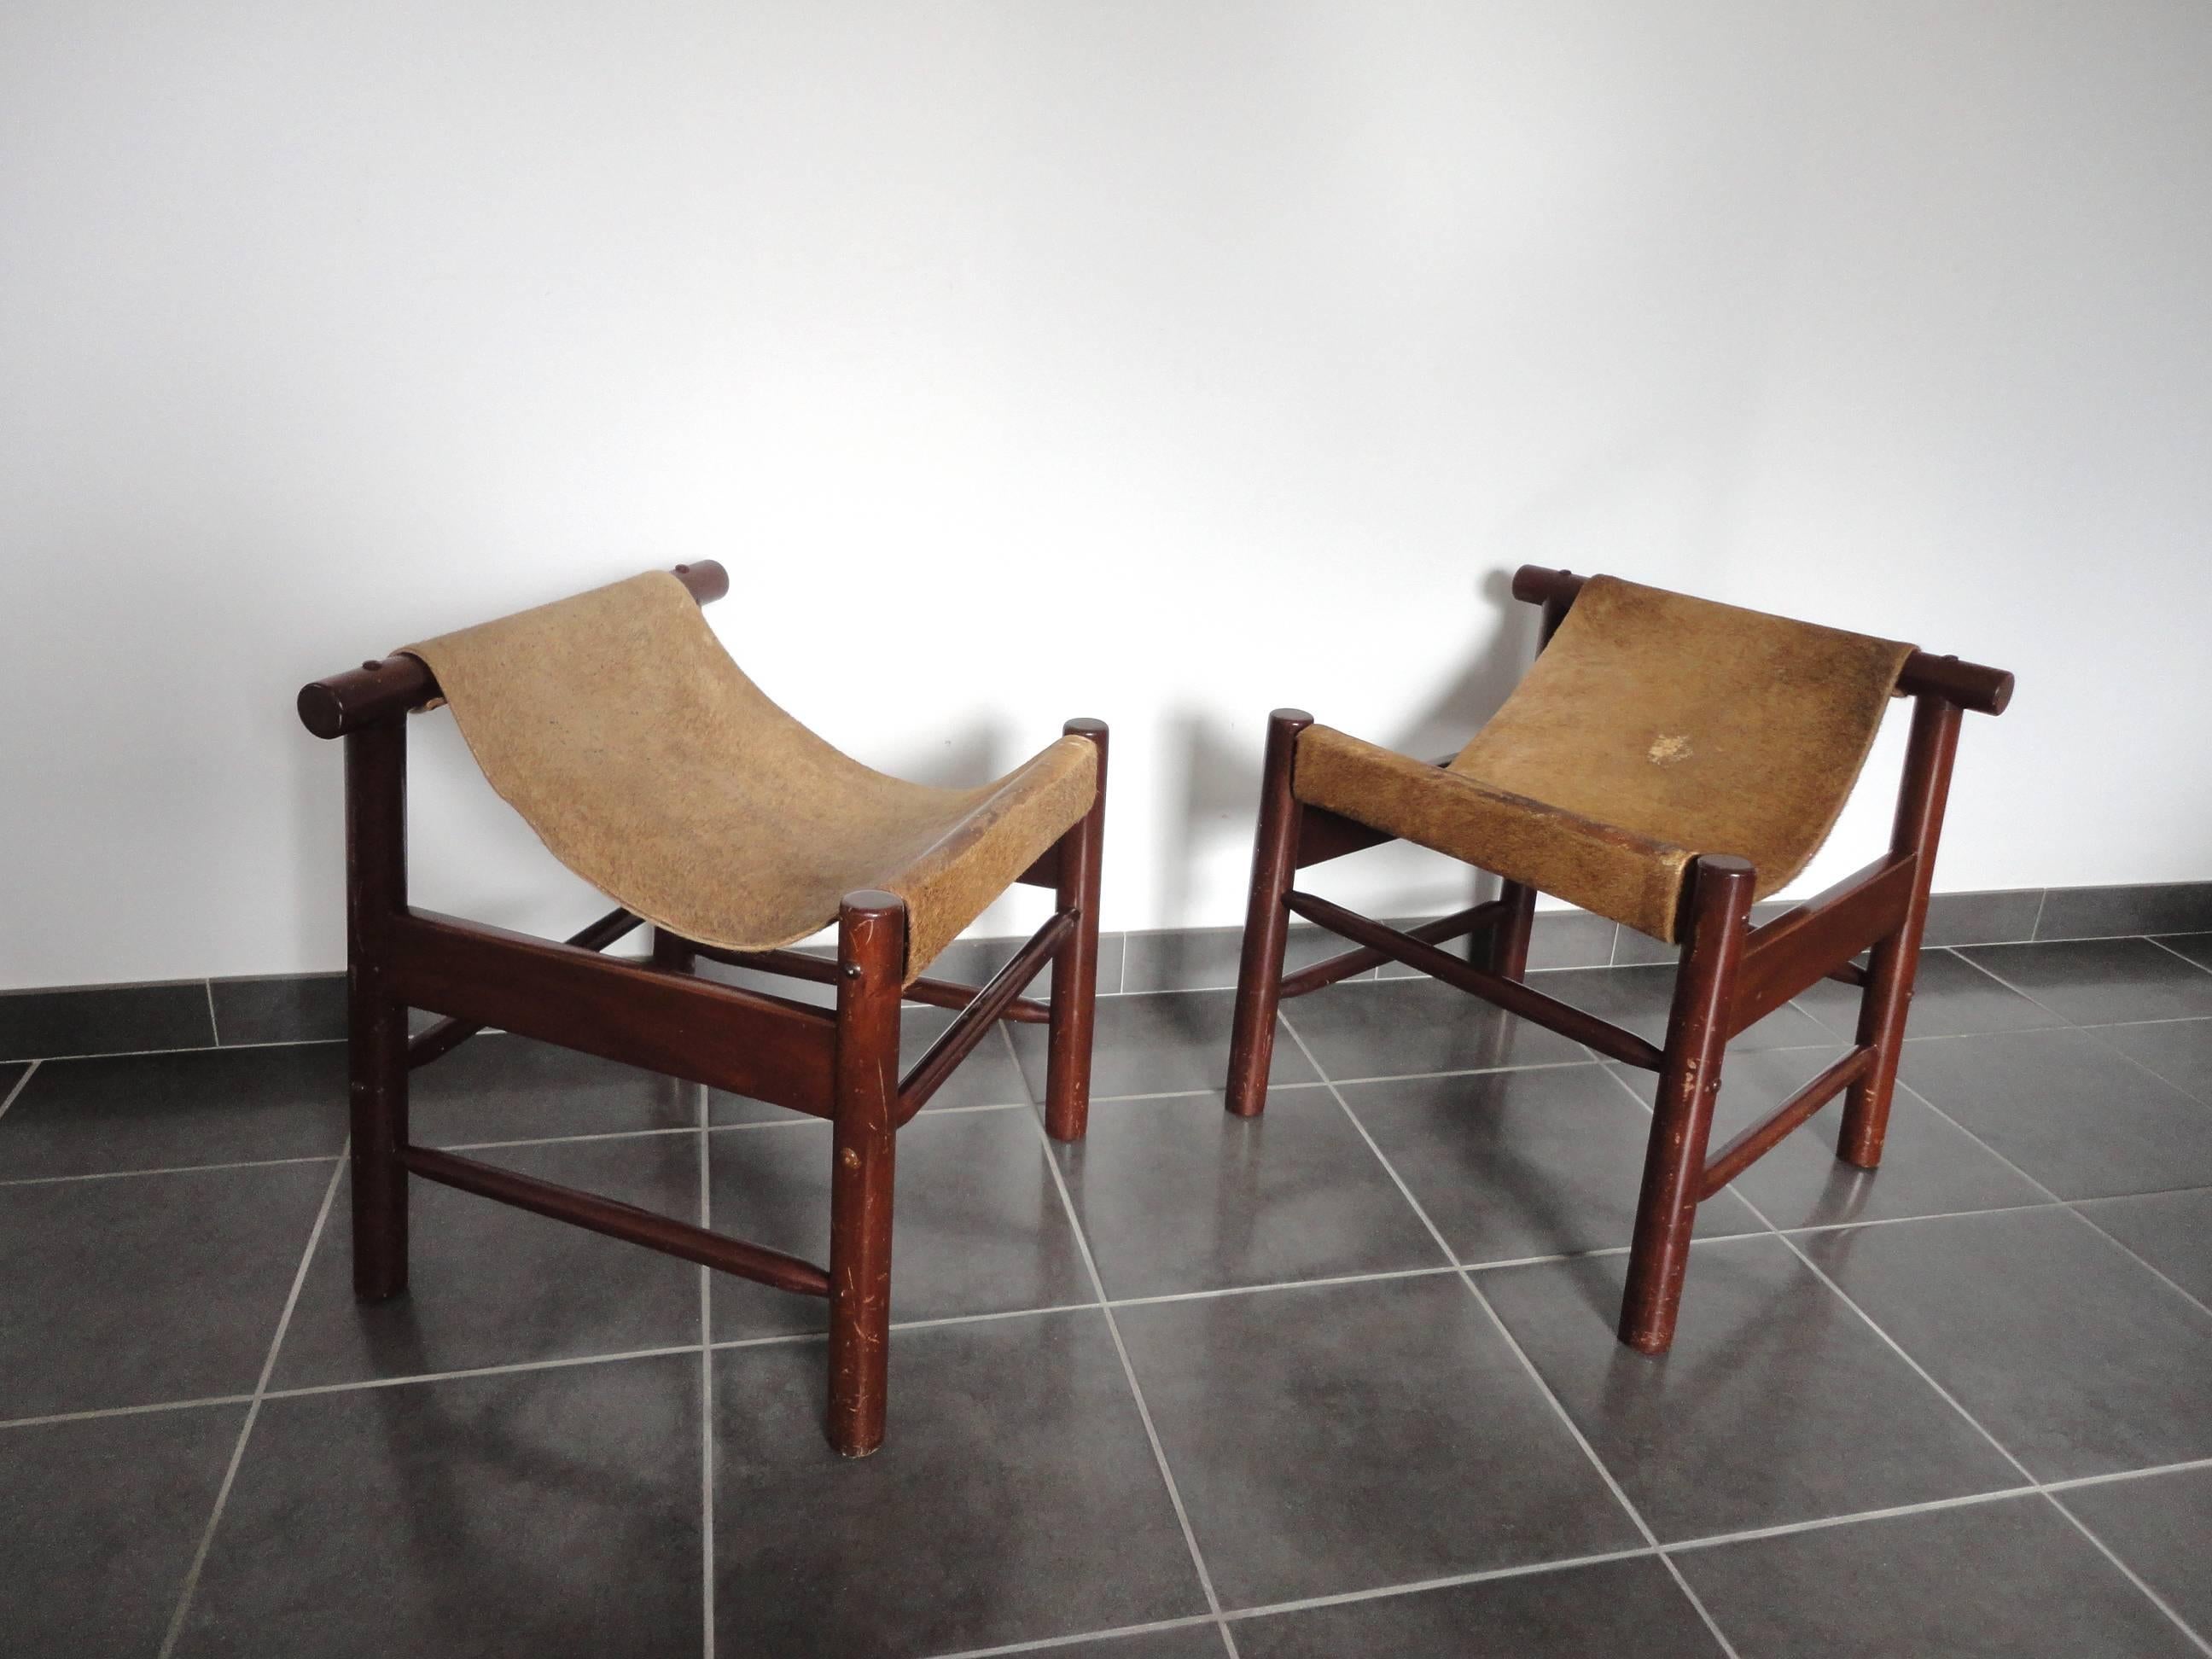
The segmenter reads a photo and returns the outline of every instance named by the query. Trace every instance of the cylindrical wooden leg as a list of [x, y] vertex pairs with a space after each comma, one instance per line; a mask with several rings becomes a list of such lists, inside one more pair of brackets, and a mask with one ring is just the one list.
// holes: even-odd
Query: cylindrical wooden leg
[[651, 959], [654, 966], [671, 971], [689, 973], [695, 969], [696, 954], [689, 942], [679, 936], [656, 926], [652, 931]]
[[1257, 1116], [1265, 1106], [1290, 917], [1284, 899], [1294, 879], [1303, 809], [1292, 793], [1292, 770], [1299, 734], [1314, 721], [1305, 710], [1285, 708], [1272, 711], [1269, 719], [1249, 902], [1234, 1009], [1225, 1096], [1226, 1109], [1239, 1116]]
[[1840, 1159], [1869, 1170], [1880, 1163], [1917, 965], [1933, 869], [1961, 719], [1957, 705], [1924, 696], [1916, 702], [1893, 839], [1893, 851], [1914, 851], [1918, 860], [1907, 913], [1896, 932], [1876, 945], [1871, 953], [1856, 1031], [1856, 1042], [1876, 1051], [1872, 1066], [1846, 1094], [1837, 1151]]
[[356, 1296], [365, 1300], [384, 1300], [405, 1290], [408, 1272], [407, 1176], [398, 1154], [407, 1140], [408, 1073], [406, 1011], [392, 999], [389, 980], [388, 923], [406, 904], [404, 727], [396, 718], [355, 732], [344, 739], [348, 876], [349, 1085], [353, 1275]]
[[1678, 974], [1658, 1086], [1619, 1329], [1621, 1340], [1645, 1353], [1663, 1353], [1671, 1344], [1704, 1176], [1711, 1121], [1728, 1034], [1728, 1023], [1754, 884], [1753, 866], [1738, 857], [1706, 855], [1692, 866], [1692, 927]]
[[1502, 977], [1519, 981], [1525, 977], [1532, 931], [1535, 889], [1516, 882], [1504, 880], [1498, 897], [1507, 908], [1482, 939], [1486, 952], [1480, 963]]
[[1075, 915], [1078, 922], [1054, 957], [1049, 1006], [1045, 1124], [1049, 1137], [1060, 1141], [1080, 1140], [1086, 1131], [1097, 988], [1097, 963], [1108, 755], [1108, 729], [1103, 721], [1078, 718], [1066, 723], [1064, 732], [1088, 739], [1097, 755], [1097, 788], [1091, 808], [1060, 840], [1057, 891], [1058, 908]]
[[848, 894], [841, 908], [834, 1085], [832, 1152], [828, 1439], [839, 1454], [855, 1458], [876, 1450], [884, 1437], [887, 1375], [900, 1005], [907, 931], [903, 902], [890, 893], [870, 890]]

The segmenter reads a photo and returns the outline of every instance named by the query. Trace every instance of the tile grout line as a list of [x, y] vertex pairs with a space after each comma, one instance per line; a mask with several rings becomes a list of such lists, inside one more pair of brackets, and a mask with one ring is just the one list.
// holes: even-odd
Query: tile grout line
[[[2041, 1490], [2038, 1478], [1946, 1389], [1828, 1274], [1798, 1246], [1791, 1234], [1778, 1230], [1756, 1204], [1739, 1193], [1739, 1198], [1784, 1245], [1941, 1397], [2032, 1485]], [[1633, 1094], [1624, 1079], [1614, 1077], [1624, 1091]]]
[[[2212, 1304], [2186, 1288], [2123, 1240], [2106, 1229], [2071, 1201], [2061, 1206], [2107, 1244], [2139, 1265], [2208, 1316], [2212, 1316]], [[2132, 1195], [2153, 1197], [2166, 1195], [2163, 1194]]]
[[[2043, 1206], [2006, 1206], [1994, 1211], [1960, 1212], [1947, 1214], [1893, 1218], [1897, 1220], [1927, 1220], [1953, 1218], [1960, 1215], [1999, 1213], [2013, 1210], [2053, 1206], [2059, 1207], [2204, 1312], [2212, 1315], [2212, 1305], [2191, 1292], [2140, 1253], [2081, 1211], [2080, 1203], [2093, 1201], [2065, 1199], [1899, 1077], [1893, 1085], [2041, 1194], [2048, 1202]], [[1960, 957], [1994, 982], [2063, 1021], [2065, 1017], [1979, 963]], [[2100, 1043], [2169, 1088], [2177, 1087], [2113, 1044]], [[2212, 1190], [2200, 1188], [2185, 1188], [2145, 1194], [2117, 1194], [2113, 1197], [2154, 1197], [2174, 1192]], [[1802, 1228], [1793, 1231], [1842, 1231], [1852, 1226], [1888, 1224], [1863, 1222], [1825, 1229]], [[2094, 1036], [2097, 1027], [2083, 1027], [2069, 1023], [2057, 1030], [2082, 1030]], [[2006, 1036], [2016, 1033], [1998, 1032], [1968, 1035]], [[2196, 1098], [2177, 1089], [2185, 1098]]]
[[2117, 1043], [2098, 1035], [2101, 1031], [2125, 1025], [2148, 1024], [2180, 1024], [2203, 1016], [2182, 1016], [2173, 1019], [2137, 1022], [2102, 1022], [2088, 1024], [2073, 1021], [2057, 1009], [2043, 1002], [1983, 964], [1975, 962], [1973, 966], [1999, 985], [2066, 1022], [2065, 1029], [2082, 1030], [2104, 1050], [2118, 1055], [2137, 1070], [2185, 1098], [2199, 1105], [2208, 1104], [2194, 1094], [2166, 1078]]
[[0, 1420], [0, 1431], [129, 1416], [210, 1407], [215, 1406], [248, 1403], [253, 1397], [249, 1394], [234, 1394], [113, 1407], [96, 1408]]
[[2072, 1028], [2094, 1032], [2136, 1028], [2148, 1025], [2198, 1024], [2212, 1022], [2212, 1013], [2202, 1014], [2154, 1017], [2142, 1019], [2074, 1022]]
[[[2202, 1310], [2212, 1315], [2212, 1304], [2189, 1291], [2138, 1251], [2082, 1212], [2080, 1204], [2100, 1200], [2066, 1200], [1900, 1078], [1895, 1085], [2046, 1197], [2050, 1203], [2044, 1206], [2011, 1206], [2008, 1208], [2057, 1207], [2064, 1211], [2090, 1231]], [[2210, 1190], [2205, 1188], [2183, 1188], [2149, 1193], [2113, 1194], [2117, 1198], [2142, 1198]], [[1913, 1219], [1943, 1219], [1950, 1217], [1924, 1217]]]
[[0, 1116], [3, 1116], [15, 1102], [23, 1092], [44, 1062], [40, 1060], [33, 1060], [28, 1064], [24, 1073], [7, 1092], [4, 1097], [0, 1097]]
[[1990, 1504], [2033, 1498], [2042, 1494], [2042, 1488], [2031, 1483], [1946, 1498], [1924, 1500], [1831, 1516], [1823, 1516], [1681, 1539], [1662, 1547], [1662, 1551], [1695, 1553], [1763, 1540]]
[[2046, 1492], [2066, 1492], [2089, 1486], [2118, 1483], [2175, 1474], [2212, 1470], [2212, 1455], [2168, 1464], [2082, 1476], [2072, 1477], [2044, 1483]]
[[[1777, 1229], [1772, 1231], [1792, 1253], [1960, 1417], [2026, 1479], [2039, 1495], [2114, 1565], [2175, 1627], [2203, 1652], [2212, 1656], [2212, 1647], [2176, 1611], [2064, 1506], [2025, 1463], [2010, 1450], [1853, 1297], [1799, 1246], [1792, 1236]], [[1741, 1200], [1764, 1221], [1768, 1218], [1748, 1198]], [[2045, 1192], [2050, 1190], [2021, 1172], [2022, 1176]], [[1624, 1090], [1627, 1084], [1615, 1074]]]
[[210, 1017], [211, 1047], [219, 1048], [222, 1047], [220, 1033], [220, 1027], [212, 992], [212, 979], [201, 981]]
[[1649, 1546], [1476, 1571], [1346, 1592], [1301, 1598], [1231, 1611], [1224, 1616], [1232, 1622], [1408, 1595], [1629, 1560], [1652, 1559], [1657, 1553]]
[[414, 1373], [268, 1389], [262, 1397], [265, 1400], [289, 1399], [339, 1393], [400, 1388], [481, 1377], [588, 1366], [688, 1354], [696, 1351], [697, 1344], [687, 1342], [619, 1352], [514, 1362], [434, 1372]]
[[[1462, 1267], [1460, 1279], [1620, 1506], [1729, 1659], [1741, 1659], [1734, 1645], [1677, 1566], [1660, 1547], [1656, 1535], [1619, 1482], [1468, 1271]], [[1333, 1083], [1330, 1093], [1448, 1260], [1457, 1265], [1457, 1256], [1395, 1168]], [[1281, 1022], [1317, 1074], [1327, 1076], [1292, 1021], [1285, 1015]]]
[[194, 1554], [185, 1574], [156, 1659], [169, 1659], [179, 1639], [205, 1564], [269, 1387], [276, 1360], [345, 1170], [343, 1152], [334, 1169], [304, 1247], [229, 1459]]
[[1320, 1276], [1310, 1279], [1273, 1281], [1262, 1284], [1217, 1286], [1187, 1291], [1167, 1292], [1109, 1299], [1103, 1305], [1115, 1309], [1153, 1306], [1340, 1285], [1385, 1282], [1397, 1279], [1438, 1276], [1457, 1271], [1456, 1265], [1446, 1264], [1430, 1267]]
[[2041, 926], [2047, 903], [2050, 889], [2047, 885], [2039, 892], [2035, 916], [2032, 921], [2027, 940], [2023, 942], [2038, 942]]
[[2134, 936], [2142, 938], [2148, 943], [2203, 972], [2212, 974], [2212, 969], [2165, 944], [2162, 936], [2146, 933]]
[[[1044, 1160], [1096, 1297], [1161, 1477], [1184, 1538], [1187, 1549], [1212, 1619], [1220, 1636], [1228, 1659], [1241, 1659], [1235, 1638], [1223, 1618], [1221, 1603], [1162, 1442], [1139, 1382], [1091, 1247], [1040, 1112], [1033, 1111], [1030, 1116]], [[998, 1028], [1006, 1051], [1018, 1066], [1019, 1056], [1003, 1021]]]
[[181, 1045], [142, 1048], [62, 1053], [39, 1056], [15, 1055], [7, 1057], [9, 1062], [33, 1060], [55, 1061], [184, 1054], [235, 1054], [258, 1049], [343, 1046], [346, 1039], [342, 1036], [283, 1040], [257, 1043]]
[[[1321, 1608], [1352, 1605], [1508, 1579], [1532, 1577], [1620, 1561], [1650, 1559], [1656, 1552], [1646, 1547], [1470, 1571], [1227, 1610], [1222, 1615], [1224, 1621], [1237, 1623]], [[991, 1659], [1175, 1629], [1194, 1627], [1210, 1622], [1200, 1615], [1180, 1619], [1117, 1626], [980, 1649], [969, 1649], [933, 1656], [931, 1659]]]
[[2043, 1494], [2046, 1500], [2129, 1580], [2162, 1613], [2204, 1654], [2212, 1655], [2212, 1643], [2198, 1633], [2180, 1613], [2062, 1501], [2057, 1494], [2046, 1490]]
[[[1686, 1539], [1662, 1547], [1668, 1552], [1700, 1551], [1867, 1522], [2033, 1497], [2040, 1491], [2057, 1492], [2212, 1468], [2212, 1457], [2142, 1469], [2071, 1478], [2038, 1487], [2027, 1486]], [[1524, 1564], [1227, 1610], [1222, 1618], [1237, 1622], [1332, 1606], [1349, 1605], [1508, 1578], [1528, 1577], [1658, 1555], [1659, 1548], [1642, 1547]], [[1211, 1621], [1203, 1614], [1117, 1626], [938, 1655], [934, 1659], [981, 1659], [1048, 1650], [1079, 1644], [1203, 1625]]]
[[[1999, 1213], [2017, 1210], [2055, 1206], [2067, 1212], [2198, 1308], [2212, 1315], [2212, 1305], [2186, 1289], [2139, 1253], [2077, 1207], [2082, 1201], [2063, 1198], [1971, 1128], [1944, 1110], [1900, 1076], [1893, 1085], [2043, 1195], [2046, 1203], [2038, 1206], [2002, 1206], [1996, 1209], [1893, 1218], [1888, 1221], [1843, 1224], [1824, 1228], [1773, 1229], [1781, 1235], [1825, 1231], [1844, 1231], [1863, 1225], [1893, 1224], [1894, 1221], [1947, 1219], [1966, 1215]], [[2094, 1032], [2103, 1027], [2083, 1027], [1982, 963], [1955, 951], [1950, 952], [1996, 984], [2063, 1022], [2058, 1027], [2040, 1028], [2041, 1031], [2081, 1030], [2109, 1052], [2118, 1054], [2147, 1075], [2189, 1098], [2194, 1098], [2116, 1046], [2096, 1038]], [[2002, 1036], [2034, 1035], [2034, 1030], [1971, 1033], [1947, 1040], [1958, 1041], [1975, 1036]], [[2161, 1193], [2112, 1195], [2118, 1197], [2160, 1196]], [[2185, 1188], [2166, 1191], [2207, 1190]]]
[[980, 1648], [972, 1648], [935, 1653], [929, 1659], [1012, 1659], [1015, 1656], [1050, 1652], [1080, 1644], [1186, 1629], [1198, 1629], [1218, 1623], [1208, 1615], [1200, 1614], [1030, 1639]]
[[[714, 1349], [712, 1339], [712, 1270], [703, 1264], [698, 1266], [702, 1431], [701, 1435], [702, 1659], [715, 1659], [716, 1630], [715, 1590], [716, 1585]], [[711, 1090], [699, 1084], [696, 1151], [699, 1163], [699, 1224], [711, 1229]]]
[[343, 1161], [343, 1154], [317, 1154], [281, 1158], [231, 1161], [211, 1164], [161, 1166], [38, 1176], [15, 1176], [0, 1178], [0, 1188], [125, 1179], [137, 1177], [290, 1166], [299, 1164]]

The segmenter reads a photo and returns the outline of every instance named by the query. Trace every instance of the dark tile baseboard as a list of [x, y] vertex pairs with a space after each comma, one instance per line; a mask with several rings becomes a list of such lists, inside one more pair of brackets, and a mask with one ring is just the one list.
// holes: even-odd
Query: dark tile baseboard
[[[0, 1062], [89, 1054], [334, 1040], [345, 1035], [345, 975], [333, 973], [0, 991]], [[1942, 893], [1932, 898], [1926, 943], [1943, 946], [2212, 932], [2212, 881], [2190, 883]], [[1110, 933], [1101, 938], [1099, 983], [1102, 994], [1233, 988], [1237, 970], [1241, 929], [1212, 927]], [[1571, 969], [1670, 963], [1676, 949], [1578, 909], [1540, 910], [1530, 949], [1532, 969]], [[964, 939], [955, 942], [932, 968], [934, 976], [980, 984], [1012, 954], [1019, 939]], [[1288, 961], [1292, 969], [1333, 954], [1342, 943], [1303, 923], [1291, 928]], [[1754, 921], [1768, 920], [1790, 906], [1771, 901], [1754, 909]], [[1413, 971], [1388, 963], [1379, 972], [1392, 978]]]

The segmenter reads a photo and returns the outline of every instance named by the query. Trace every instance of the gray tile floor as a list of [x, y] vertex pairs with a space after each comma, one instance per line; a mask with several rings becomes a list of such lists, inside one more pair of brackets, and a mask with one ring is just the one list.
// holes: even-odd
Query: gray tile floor
[[[1645, 1120], [1645, 1079], [1413, 978], [1355, 981], [1289, 1006], [1269, 1113], [1240, 1122], [1218, 1109], [1229, 998], [1218, 991], [1122, 995], [1103, 1004], [1091, 1139], [1053, 1149], [1036, 1122], [1034, 1033], [1013, 1031], [902, 1135], [890, 1441], [875, 1459], [842, 1466], [820, 1442], [820, 1308], [419, 1182], [411, 1292], [365, 1310], [347, 1283], [342, 1055], [327, 1043], [51, 1060], [0, 1067], [0, 1646], [8, 1656], [456, 1654], [952, 1655], [1037, 1650], [1079, 1659], [1387, 1655], [2212, 1654], [2212, 937], [1930, 951], [1884, 1171], [1860, 1175], [1832, 1158], [1832, 1107], [1707, 1208], [1674, 1351], [1652, 1362], [1611, 1339]], [[419, 1137], [819, 1256], [827, 1139], [811, 1121], [495, 1036], [421, 1075]], [[1722, 1133], [1791, 1089], [1848, 1040], [1850, 1000], [1825, 987], [1748, 1032], [1729, 1064]], [[1554, 972], [1549, 988], [1643, 1030], [1664, 1010], [1662, 969]]]

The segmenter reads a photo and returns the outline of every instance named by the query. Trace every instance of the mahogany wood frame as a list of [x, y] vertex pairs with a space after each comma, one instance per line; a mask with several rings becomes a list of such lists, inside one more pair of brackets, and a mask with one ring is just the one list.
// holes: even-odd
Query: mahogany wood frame
[[[344, 740], [354, 1283], [362, 1299], [386, 1299], [407, 1288], [409, 1176], [440, 1182], [830, 1304], [827, 1438], [842, 1455], [866, 1455], [884, 1434], [896, 1135], [1001, 1018], [1048, 1024], [1046, 1129], [1057, 1140], [1080, 1140], [1087, 1127], [1108, 732], [1098, 720], [1071, 720], [1063, 729], [1096, 746], [1098, 789], [1090, 811], [1018, 879], [1055, 890], [1056, 911], [985, 988], [921, 978], [902, 987], [908, 919], [897, 896], [871, 890], [844, 896], [834, 959], [793, 951], [726, 951], [654, 929], [650, 962], [614, 960], [599, 953], [643, 923], [619, 908], [561, 943], [411, 908], [407, 896], [404, 717], [440, 694], [429, 671], [416, 659], [395, 655], [304, 687], [297, 706], [309, 732]], [[827, 1267], [686, 1223], [410, 1141], [407, 1073], [492, 1027], [828, 1118], [833, 1127]], [[700, 957], [836, 988], [834, 1010], [696, 976]], [[963, 1011], [903, 1078], [899, 1072], [902, 1000]], [[674, 571], [702, 605], [727, 591], [723, 568], [708, 561]], [[1048, 963], [1054, 973], [1047, 1002], [1020, 994]], [[410, 1040], [409, 1008], [445, 1017]]]
[[[1408, 931], [1397, 930], [1295, 888], [1297, 870], [1395, 838], [1296, 799], [1292, 786], [1297, 744], [1312, 714], [1279, 708], [1269, 718], [1250, 892], [1231, 1034], [1225, 1107], [1246, 1117], [1263, 1110], [1279, 1003], [1393, 959], [1612, 1057], [1658, 1073], [1658, 1087], [1619, 1328], [1621, 1340], [1647, 1354], [1664, 1353], [1672, 1342], [1697, 1208], [1840, 1092], [1848, 1091], [1837, 1155], [1858, 1168], [1874, 1170], [1881, 1158], [1962, 712], [2002, 713], [2014, 687], [2010, 673], [1916, 651], [1900, 672], [1898, 691], [1916, 699], [1889, 852], [1863, 870], [1759, 928], [1748, 927], [1756, 872], [1742, 859], [1713, 853], [1695, 858], [1685, 906], [1684, 945], [1664, 1043], [1657, 1046], [1525, 983], [1534, 890], [1506, 880], [1499, 898]], [[1855, 1046], [1771, 1113], [1710, 1156], [1707, 1145], [1726, 1042], [1823, 977], [1863, 988]], [[1515, 575], [1514, 595], [1542, 606], [1540, 651], [1565, 617], [1584, 579], [1530, 565]], [[1289, 923], [1296, 914], [1360, 947], [1286, 975], [1282, 971]], [[1470, 934], [1479, 947], [1464, 960], [1437, 947]]]

